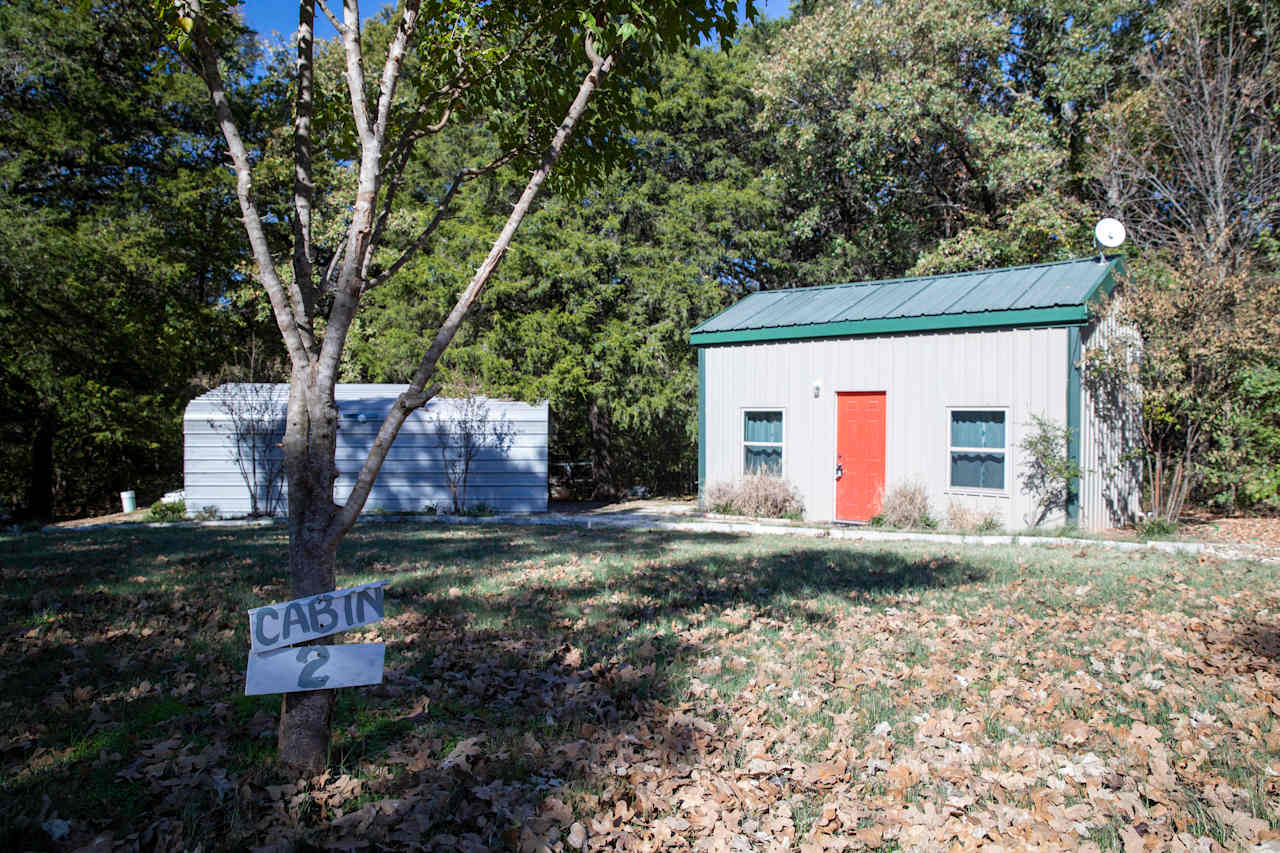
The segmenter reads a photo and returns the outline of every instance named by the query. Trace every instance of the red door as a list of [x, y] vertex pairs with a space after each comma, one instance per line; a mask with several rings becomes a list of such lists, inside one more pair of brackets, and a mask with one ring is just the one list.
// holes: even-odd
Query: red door
[[884, 487], [885, 463], [886, 392], [842, 392], [837, 394], [837, 442], [836, 519], [847, 521], [868, 521], [880, 511]]

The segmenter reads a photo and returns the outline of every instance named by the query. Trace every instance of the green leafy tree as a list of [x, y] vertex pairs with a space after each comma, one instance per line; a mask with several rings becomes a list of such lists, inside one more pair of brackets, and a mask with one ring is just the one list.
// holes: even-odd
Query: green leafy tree
[[1080, 465], [1069, 455], [1069, 446], [1072, 435], [1070, 427], [1034, 412], [1018, 448], [1023, 453], [1024, 467], [1020, 476], [1023, 491], [1036, 499], [1036, 517], [1030, 522], [1036, 527], [1058, 509], [1065, 512], [1073, 496], [1073, 487], [1080, 475]]
[[1237, 387], [1229, 404], [1227, 420], [1231, 428], [1214, 436], [1205, 463], [1205, 489], [1211, 500], [1227, 508], [1263, 508], [1272, 512], [1280, 510], [1280, 368], [1273, 361], [1240, 371]]
[[[628, 147], [634, 92], [646, 88], [654, 59], [676, 45], [736, 29], [736, 8], [710, 4], [605, 2], [581, 7], [539, 2], [504, 3], [407, 0], [383, 20], [365, 25], [356, 0], [344, 0], [340, 17], [323, 3], [301, 2], [292, 73], [292, 203], [282, 216], [290, 225], [287, 239], [274, 238], [254, 188], [261, 172], [246, 143], [225, 79], [218, 39], [228, 25], [226, 4], [212, 0], [175, 0], [160, 7], [175, 44], [207, 84], [235, 174], [239, 210], [254, 260], [252, 275], [270, 300], [290, 364], [290, 389], [283, 446], [289, 503], [289, 561], [293, 593], [304, 596], [334, 589], [337, 548], [364, 506], [379, 469], [405, 419], [437, 393], [436, 366], [512, 243], [513, 236], [555, 169], [559, 186], [578, 189], [602, 178]], [[407, 388], [389, 411], [343, 506], [333, 501], [338, 414], [334, 390], [344, 363], [343, 355], [362, 301], [393, 279], [425, 248], [467, 183], [506, 168], [528, 179], [479, 266], [453, 284], [462, 287], [415, 366]], [[317, 771], [327, 763], [333, 691], [286, 693], [279, 732], [280, 758], [298, 771]], [[452, 124], [484, 124], [490, 147], [421, 183], [407, 184], [406, 170], [420, 144]], [[435, 209], [420, 231], [399, 233], [401, 201]], [[340, 49], [316, 51], [314, 27], [317, 10], [336, 27]], [[319, 149], [340, 165], [331, 182], [318, 179]]]
[[[155, 58], [163, 39], [145, 3], [85, 4], [84, 8], [37, 0], [22, 0], [0, 8], [0, 216], [0, 345], [6, 356], [0, 366], [0, 499], [23, 515], [41, 519], [103, 503], [104, 497], [127, 487], [153, 493], [169, 485], [180, 466], [181, 411], [194, 372], [213, 370], [225, 359], [239, 318], [219, 306], [216, 298], [230, 286], [241, 255], [223, 211], [232, 184], [215, 170], [220, 157], [198, 79]], [[231, 68], [251, 60], [244, 42], [227, 49]]]
[[[1147, 512], [1154, 518], [1175, 524], [1204, 474], [1214, 446], [1220, 446], [1233, 431], [1232, 417], [1241, 379], [1273, 359], [1280, 330], [1280, 277], [1245, 269], [1217, 281], [1207, 282], [1193, 252], [1172, 260], [1152, 254], [1127, 277], [1114, 307], [1120, 320], [1139, 334], [1134, 338], [1120, 338], [1091, 352], [1086, 364], [1091, 380], [1104, 389], [1135, 388], [1142, 407], [1141, 432]], [[1122, 400], [1126, 394], [1103, 394]]]
[[997, 5], [978, 0], [914, 3], [893, 1], [873, 4], [818, 4], [786, 29], [760, 77], [766, 107], [760, 120], [778, 134], [786, 155], [781, 168], [803, 281], [814, 283], [893, 276], [911, 270], [921, 274], [1062, 259], [1087, 251], [1092, 218], [1083, 190], [1091, 112], [1110, 90], [1132, 76], [1131, 56], [1146, 34], [1146, 4], [1109, 2], [1086, 11], [1068, 3]]
[[[446, 366], [449, 375], [479, 376], [487, 393], [550, 402], [555, 427], [551, 449], [555, 462], [591, 463], [591, 491], [598, 497], [609, 497], [634, 484], [669, 493], [688, 493], [696, 487], [696, 355], [687, 345], [687, 331], [722, 307], [731, 294], [787, 282], [786, 231], [779, 218], [778, 187], [763, 168], [776, 159], [771, 133], [755, 129], [754, 69], [769, 44], [769, 28], [752, 28], [731, 50], [691, 49], [660, 62], [653, 91], [637, 97], [644, 116], [629, 169], [580, 195], [551, 194], [526, 223], [521, 237], [473, 313]], [[512, 182], [494, 180], [436, 232], [434, 250], [411, 265], [402, 281], [374, 294], [350, 345], [346, 377], [366, 381], [402, 381], [411, 374], [414, 348], [442, 308], [450, 283], [476, 264], [475, 235], [495, 227], [519, 189]], [[440, 160], [455, 156], [453, 144], [442, 144], [429, 155]]]
[[[1198, 492], [1206, 498], [1266, 495], [1280, 461], [1253, 411], [1259, 396], [1266, 398], [1266, 383], [1257, 381], [1280, 363], [1280, 279], [1268, 251], [1280, 220], [1280, 24], [1267, 6], [1211, 0], [1184, 0], [1166, 10], [1162, 36], [1138, 62], [1143, 86], [1108, 105], [1103, 125], [1107, 133], [1095, 167], [1100, 190], [1133, 227], [1135, 245], [1144, 252], [1142, 265], [1134, 264], [1119, 305], [1121, 315], [1142, 337], [1142, 358], [1098, 353], [1098, 369], [1136, 382], [1142, 394], [1149, 513], [1175, 524], [1186, 502]], [[1228, 485], [1247, 472], [1254, 478], [1243, 490]]]

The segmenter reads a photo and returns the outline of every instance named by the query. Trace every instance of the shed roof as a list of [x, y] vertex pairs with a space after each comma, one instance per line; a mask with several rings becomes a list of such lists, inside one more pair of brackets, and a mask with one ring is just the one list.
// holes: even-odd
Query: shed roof
[[1090, 304], [1114, 288], [1117, 274], [1124, 268], [1119, 256], [1105, 259], [1089, 258], [991, 270], [770, 291], [755, 292], [693, 329], [689, 338], [693, 345], [807, 338], [835, 337], [978, 328], [1080, 325], [1087, 322]]
[[[184, 413], [184, 420], [230, 420], [230, 410], [236, 409], [248, 413], [258, 406], [273, 403], [283, 412], [288, 400], [289, 387], [288, 383], [225, 383], [191, 400]], [[408, 386], [404, 384], [338, 383], [335, 387], [335, 399], [342, 417], [373, 417], [382, 418]], [[538, 411], [544, 415], [549, 405], [546, 401], [534, 404], [485, 397], [486, 404], [494, 410], [494, 414], [510, 415], [515, 412]], [[447, 413], [461, 404], [459, 399], [434, 396], [422, 411], [431, 414]], [[240, 402], [229, 407], [224, 401], [237, 396]]]

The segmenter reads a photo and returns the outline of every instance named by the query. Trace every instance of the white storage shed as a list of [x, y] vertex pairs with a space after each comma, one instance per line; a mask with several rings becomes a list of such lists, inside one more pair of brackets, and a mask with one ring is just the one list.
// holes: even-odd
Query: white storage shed
[[1022, 488], [1026, 462], [1020, 446], [1035, 414], [1071, 428], [1068, 453], [1081, 467], [1081, 478], [1064, 510], [1044, 521], [1098, 529], [1130, 522], [1140, 497], [1141, 475], [1134, 456], [1137, 423], [1132, 402], [1106, 399], [1083, 378], [1082, 361], [1089, 349], [1125, 333], [1109, 318], [1098, 319], [1098, 307], [1116, 286], [1121, 260], [1092, 258], [998, 270], [752, 293], [690, 333], [699, 358], [699, 489], [765, 470], [787, 478], [802, 493], [807, 519], [866, 522], [878, 514], [884, 494], [900, 484], [919, 483], [926, 487], [935, 515], [944, 516], [952, 503], [995, 519], [1008, 531], [1037, 523], [1037, 499]]
[[[255, 465], [253, 450], [235, 437], [258, 431], [257, 442], [282, 430], [288, 390], [286, 385], [232, 384], [217, 388], [191, 401], [184, 413], [184, 492], [188, 514], [214, 507], [222, 518], [250, 515], [256, 500], [260, 510], [280, 515], [286, 511], [287, 499], [282, 483], [274, 488], [269, 481], [279, 462], [279, 451], [259, 453]], [[507, 447], [482, 446], [476, 453], [467, 478], [466, 505], [483, 504], [498, 513], [546, 512], [548, 496], [549, 405], [481, 398], [488, 424], [505, 424], [510, 437]], [[443, 442], [456, 457], [458, 419], [465, 415], [463, 400], [436, 398], [407, 418], [382, 467], [363, 511], [421, 512], [433, 506], [444, 512], [453, 504], [441, 448]], [[340, 505], [349, 494], [359, 470], [385, 416], [405, 386], [388, 384], [339, 384], [335, 393], [340, 412], [335, 500]], [[257, 482], [257, 494], [251, 496], [247, 482]], [[277, 437], [266, 441], [273, 448]]]

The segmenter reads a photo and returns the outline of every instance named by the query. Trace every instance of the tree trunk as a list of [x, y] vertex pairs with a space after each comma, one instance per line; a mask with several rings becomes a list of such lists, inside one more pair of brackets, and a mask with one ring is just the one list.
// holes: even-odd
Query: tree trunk
[[[337, 545], [362, 511], [382, 464], [406, 418], [439, 392], [439, 385], [427, 386], [438, 362], [510, 245], [512, 238], [552, 170], [602, 78], [614, 67], [616, 52], [600, 57], [588, 32], [583, 45], [592, 66], [496, 241], [436, 334], [406, 389], [386, 416], [343, 507], [333, 504], [338, 409], [334, 397], [345, 342], [366, 286], [377, 286], [421, 250], [434, 224], [379, 278], [367, 280], [381, 225], [374, 206], [383, 190], [385, 218], [401, 173], [393, 170], [390, 186], [384, 186], [383, 160], [399, 76], [415, 29], [420, 2], [407, 0], [388, 50], [374, 111], [369, 111], [357, 2], [343, 2], [343, 22], [328, 14], [341, 36], [346, 60], [345, 72], [360, 149], [359, 179], [346, 236], [333, 262], [341, 262], [333, 279], [328, 271], [322, 280], [333, 295], [320, 339], [315, 328], [314, 275], [310, 228], [313, 187], [311, 157], [313, 3], [302, 3], [298, 39], [298, 80], [295, 109], [295, 172], [293, 277], [280, 276], [253, 193], [253, 168], [219, 70], [219, 57], [199, 0], [179, 0], [177, 6], [190, 22], [189, 36], [198, 58], [196, 67], [209, 89], [236, 175], [236, 191], [259, 282], [267, 293], [290, 360], [292, 374], [282, 451], [288, 487], [291, 589], [297, 598], [334, 589]], [[318, 773], [326, 766], [334, 695], [330, 690], [287, 695], [283, 701], [278, 743], [281, 762], [300, 773]], [[510, 160], [505, 154], [483, 168], [459, 170], [433, 221], [437, 225], [462, 179], [489, 173]], [[401, 171], [408, 159], [397, 154]], [[470, 84], [457, 88], [455, 98]]]
[[[336, 556], [338, 540], [329, 535], [331, 523], [338, 510], [332, 499], [336, 470], [337, 409], [333, 387], [317, 388], [295, 370], [291, 380], [284, 444], [289, 506], [289, 557], [292, 594], [296, 598], [334, 590], [336, 579]], [[282, 763], [295, 773], [314, 776], [327, 768], [334, 695], [332, 689], [284, 694], [278, 733], [278, 754]]]
[[611, 452], [611, 424], [607, 410], [597, 401], [592, 401], [588, 414], [592, 453], [593, 500], [611, 500], [617, 496], [617, 492]]
[[[278, 734], [278, 755], [282, 764], [299, 775], [311, 776], [321, 773], [328, 765], [332, 716], [335, 703], [335, 692], [330, 690], [283, 693]], [[309, 548], [311, 543], [291, 537], [290, 558], [294, 597], [300, 597], [334, 589], [336, 573], [336, 548]]]
[[27, 514], [30, 518], [40, 520], [51, 520], [54, 516], [54, 498], [55, 484], [53, 451], [56, 432], [56, 420], [50, 412], [42, 410], [39, 415], [31, 445], [31, 468], [25, 501]]

